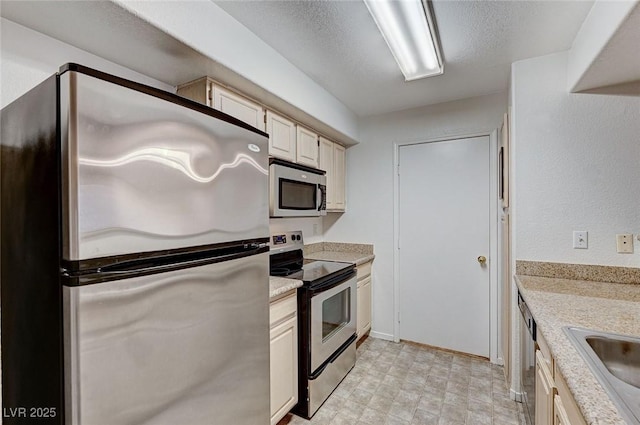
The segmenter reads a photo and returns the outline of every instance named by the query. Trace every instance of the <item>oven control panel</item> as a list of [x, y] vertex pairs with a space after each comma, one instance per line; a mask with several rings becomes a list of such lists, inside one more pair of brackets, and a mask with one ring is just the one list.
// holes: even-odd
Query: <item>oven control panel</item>
[[272, 234], [270, 240], [270, 249], [271, 253], [278, 252], [283, 252], [298, 249], [302, 249], [304, 245], [302, 234], [302, 231], [290, 231], [292, 232], [287, 232]]

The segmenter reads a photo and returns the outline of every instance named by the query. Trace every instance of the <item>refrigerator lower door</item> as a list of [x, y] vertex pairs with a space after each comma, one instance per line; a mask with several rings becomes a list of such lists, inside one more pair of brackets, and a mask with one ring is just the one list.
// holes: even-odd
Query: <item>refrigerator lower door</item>
[[121, 424], [268, 424], [270, 415], [269, 387], [268, 252], [253, 256], [165, 273], [76, 287], [64, 287], [65, 380], [66, 424], [116, 425]]

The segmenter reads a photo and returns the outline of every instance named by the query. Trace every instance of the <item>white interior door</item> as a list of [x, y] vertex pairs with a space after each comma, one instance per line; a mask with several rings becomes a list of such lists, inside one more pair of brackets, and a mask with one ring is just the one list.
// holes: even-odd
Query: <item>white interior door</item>
[[[490, 137], [484, 136], [454, 140], [399, 146], [399, 190], [398, 195], [399, 227], [399, 309], [400, 313], [399, 334], [402, 339], [486, 357], [490, 355], [490, 274], [488, 264], [490, 249]], [[477, 259], [481, 256], [487, 257], [487, 263], [483, 265]]]

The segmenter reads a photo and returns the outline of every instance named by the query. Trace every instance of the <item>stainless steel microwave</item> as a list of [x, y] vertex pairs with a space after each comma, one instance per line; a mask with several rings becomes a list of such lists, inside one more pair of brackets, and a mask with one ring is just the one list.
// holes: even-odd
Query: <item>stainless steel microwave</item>
[[270, 180], [270, 217], [308, 217], [326, 215], [326, 177], [324, 171], [274, 158], [270, 158], [269, 176]]

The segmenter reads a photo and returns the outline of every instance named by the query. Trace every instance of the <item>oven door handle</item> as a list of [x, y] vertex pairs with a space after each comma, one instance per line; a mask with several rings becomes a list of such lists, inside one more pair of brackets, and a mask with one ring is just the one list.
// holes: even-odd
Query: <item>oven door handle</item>
[[354, 277], [358, 275], [357, 274], [353, 265], [349, 270], [349, 271], [334, 277], [319, 285], [316, 285], [310, 288], [311, 295], [315, 295], [324, 292], [333, 288], [349, 281]]
[[314, 380], [318, 378], [326, 368], [330, 364], [334, 362], [343, 352], [347, 350], [350, 346], [357, 338], [355, 334], [347, 340], [347, 342], [338, 350], [322, 365], [313, 373], [309, 375], [309, 380]]

